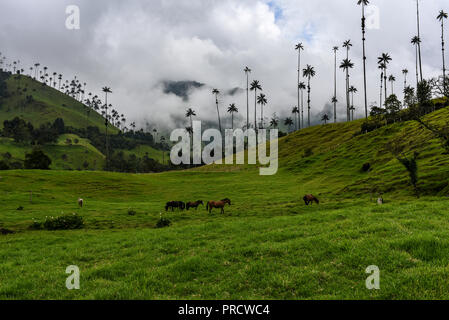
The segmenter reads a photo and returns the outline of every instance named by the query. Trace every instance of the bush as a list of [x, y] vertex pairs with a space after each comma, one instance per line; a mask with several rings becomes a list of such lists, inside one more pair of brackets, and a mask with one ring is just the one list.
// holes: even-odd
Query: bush
[[160, 217], [160, 218], [156, 225], [156, 228], [160, 228], [169, 227], [171, 225], [171, 221], [168, 219], [164, 217], [162, 217], [162, 213]]
[[51, 231], [58, 230], [69, 230], [82, 229], [84, 226], [84, 222], [82, 217], [74, 213], [73, 214], [69, 214], [56, 217], [46, 217], [45, 221], [41, 222], [34, 220], [32, 224], [30, 225], [30, 229], [37, 230], [41, 230], [43, 229]]
[[370, 163], [365, 163], [364, 165], [363, 163], [362, 170], [363, 172], [367, 172], [370, 171], [371, 167]]
[[309, 157], [313, 155], [313, 150], [310, 148], [306, 148], [304, 152], [303, 158], [305, 158]]
[[128, 213], [128, 215], [133, 216], [137, 215], [136, 214], [136, 211], [132, 210], [129, 210]]
[[25, 159], [25, 168], [28, 169], [32, 169], [49, 170], [49, 168], [52, 162], [51, 159], [40, 150], [34, 150], [32, 153], [26, 154]]

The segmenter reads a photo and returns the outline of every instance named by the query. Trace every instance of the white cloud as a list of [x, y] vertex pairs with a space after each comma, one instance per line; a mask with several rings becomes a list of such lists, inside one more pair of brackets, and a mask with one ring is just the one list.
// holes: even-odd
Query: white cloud
[[[249, 0], [177, 0], [93, 1], [43, 0], [39, 2], [23, 0], [3, 0], [0, 15], [0, 43], [5, 46], [1, 52], [30, 64], [37, 60], [54, 70], [69, 75], [76, 74], [88, 83], [88, 90], [96, 92], [105, 84], [115, 89], [110, 101], [121, 111], [137, 122], [147, 119], [160, 125], [171, 121], [171, 114], [182, 115], [186, 107], [194, 106], [200, 118], [215, 120], [214, 100], [209, 88], [216, 87], [223, 91], [236, 87], [246, 87], [246, 80], [242, 69], [247, 65], [254, 69], [251, 77], [260, 80], [269, 99], [265, 115], [288, 113], [296, 103], [296, 71], [297, 55], [293, 45], [300, 40], [306, 47], [302, 61], [315, 67], [317, 75], [312, 81], [312, 114], [317, 116], [331, 99], [333, 92], [333, 58], [332, 47], [350, 38], [354, 45], [349, 55], [355, 64], [350, 81], [360, 90], [355, 99], [359, 117], [363, 114], [363, 86], [360, 20], [362, 11], [355, 1], [316, 0], [312, 1], [284, 0], [267, 1]], [[409, 39], [416, 34], [415, 0], [370, 1], [380, 9], [380, 30], [368, 30], [367, 35], [369, 102], [378, 101], [378, 82], [377, 57], [383, 52], [389, 52], [393, 59], [389, 71], [397, 77], [396, 92], [402, 87], [402, 68], [408, 68], [410, 82], [414, 73], [414, 51]], [[440, 26], [435, 17], [440, 9], [448, 10], [445, 0], [422, 1], [422, 29], [424, 70], [426, 77], [437, 75], [441, 70]], [[178, 97], [163, 94], [159, 83], [163, 80], [193, 80], [206, 83], [208, 87], [194, 92], [188, 104]], [[64, 28], [65, 5], [75, 3], [81, 7], [81, 31], [69, 31]], [[221, 111], [223, 116], [229, 103], [236, 102], [241, 113], [246, 115], [246, 96], [242, 94], [233, 97], [221, 96]], [[340, 113], [344, 115], [344, 73], [338, 70]], [[339, 62], [345, 53], [340, 50]], [[253, 111], [253, 96], [249, 102]]]

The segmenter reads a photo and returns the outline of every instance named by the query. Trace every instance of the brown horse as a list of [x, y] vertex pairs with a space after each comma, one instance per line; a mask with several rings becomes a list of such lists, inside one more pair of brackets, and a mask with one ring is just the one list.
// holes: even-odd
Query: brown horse
[[228, 205], [231, 206], [231, 200], [227, 198], [220, 201], [210, 201], [207, 203], [206, 210], [208, 210], [210, 214], [213, 208], [217, 208], [221, 209], [221, 214], [224, 214], [224, 208], [226, 204], [230, 204]]
[[314, 196], [310, 194], [305, 196], [304, 197], [303, 199], [305, 203], [308, 206], [310, 203], [312, 206], [313, 202], [316, 202], [316, 204], [319, 204], [319, 200]]
[[195, 208], [195, 210], [197, 210], [199, 205], [204, 205], [203, 201], [201, 200], [194, 202], [188, 202], [186, 205], [186, 209], [189, 210], [191, 208]]

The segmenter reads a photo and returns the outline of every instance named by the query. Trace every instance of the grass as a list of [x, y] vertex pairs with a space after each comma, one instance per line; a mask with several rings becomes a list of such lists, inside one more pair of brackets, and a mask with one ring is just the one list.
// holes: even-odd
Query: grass
[[[280, 167], [277, 176], [259, 176], [256, 166], [207, 166], [193, 170], [152, 174], [123, 174], [100, 172], [52, 171], [8, 171], [0, 173], [0, 227], [16, 231], [14, 235], [0, 236], [0, 299], [444, 299], [448, 299], [449, 219], [448, 157], [435, 137], [412, 122], [393, 124], [365, 135], [358, 134], [361, 122], [313, 127], [283, 138], [279, 142]], [[422, 199], [414, 198], [406, 171], [388, 151], [388, 145], [398, 140], [404, 153], [421, 152], [418, 162]], [[77, 212], [85, 219], [85, 229], [76, 231], [32, 231], [28, 229], [33, 220]], [[223, 216], [216, 211], [209, 215], [202, 206], [198, 211], [164, 213], [163, 208], [166, 201], [220, 200], [226, 197], [233, 201]], [[75, 264], [81, 269], [81, 291], [70, 291], [65, 288], [65, 268]], [[376, 264], [381, 270], [381, 290], [371, 292], [365, 288], [365, 268]], [[319, 206], [306, 207], [300, 198], [307, 193], [313, 193], [322, 201]], [[428, 121], [441, 124], [449, 115], [449, 109], [443, 109], [428, 116]], [[161, 214], [173, 223], [169, 228], [154, 228]], [[387, 203], [381, 207], [375, 204], [380, 191]], [[361, 167], [367, 161], [373, 166], [371, 172], [362, 172]], [[85, 208], [77, 208], [78, 197], [84, 198]], [[80, 147], [89, 148], [88, 142], [80, 140]], [[132, 209], [136, 215], [127, 214]]]

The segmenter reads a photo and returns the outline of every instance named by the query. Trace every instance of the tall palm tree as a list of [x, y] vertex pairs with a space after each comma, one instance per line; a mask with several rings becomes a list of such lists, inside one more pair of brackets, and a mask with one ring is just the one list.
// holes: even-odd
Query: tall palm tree
[[[349, 91], [348, 91], [350, 86], [349, 77], [349, 67], [343, 70], [347, 71], [346, 72], [346, 90], [347, 108], [347, 121], [351, 120], [350, 119], [350, 114], [349, 107], [350, 109], [349, 95]], [[343, 48], [346, 48], [346, 54], [347, 52], [346, 60], [349, 61], [349, 51], [352, 46], [351, 40], [348, 40], [343, 43]]]
[[418, 52], [419, 45], [421, 41], [419, 37], [417, 36], [416, 36], [412, 38], [411, 43], [415, 46], [416, 54], [416, 86], [418, 86], [419, 80], [419, 50]]
[[106, 108], [105, 125], [106, 144], [106, 148], [107, 166], [107, 170], [109, 170], [109, 147], [108, 128], [108, 102], [107, 104], [108, 93], [112, 93], [111, 88], [107, 87], [103, 87], [102, 90], [105, 94], [105, 104]]
[[291, 130], [291, 128], [293, 125], [294, 124], [292, 118], [288, 117], [290, 118], [285, 119], [284, 124], [284, 126], [285, 124], [288, 128], [289, 133]]
[[419, 4], [419, 0], [416, 0], [417, 4], [417, 30], [418, 34], [417, 35], [420, 40], [418, 43], [418, 47], [419, 63], [420, 77], [420, 81], [423, 81], [422, 63], [421, 52], [421, 45], [420, 26], [420, 21]]
[[393, 96], [394, 92], [394, 83], [396, 80], [396, 78], [392, 75], [390, 75], [388, 79], [388, 80], [391, 84], [392, 91], [391, 93]]
[[349, 89], [349, 69], [351, 69], [354, 67], [354, 63], [350, 62], [352, 61], [348, 59], [344, 59], [341, 64], [340, 67], [342, 69], [346, 72], [347, 81], [346, 82], [346, 90], [347, 110], [347, 121], [350, 121], [350, 108]]
[[444, 19], [446, 19], [448, 18], [448, 14], [442, 10], [441, 10], [437, 18], [441, 23], [442, 32], [441, 36], [442, 42], [442, 48], [443, 68], [443, 84], [444, 92], [446, 92], [446, 78], [445, 59], [445, 52], [444, 31]]
[[299, 86], [298, 86], [301, 92], [301, 128], [304, 128], [304, 100], [303, 93], [306, 88], [306, 86], [304, 82], [300, 82]]
[[193, 121], [192, 117], [196, 116], [196, 112], [191, 108], [188, 108], [186, 112], [186, 113], [185, 117], [190, 119], [190, 127], [193, 128]]
[[363, 53], [363, 63], [364, 79], [364, 83], [365, 113], [367, 119], [368, 117], [368, 112], [367, 93], [367, 87], [366, 66], [366, 51], [365, 46], [366, 36], [365, 38], [366, 32], [366, 27], [365, 6], [369, 5], [369, 0], [357, 0], [357, 4], [362, 6], [362, 33]]
[[381, 71], [380, 80], [380, 100], [379, 107], [381, 108], [383, 104], [382, 104], [383, 86], [384, 73], [385, 67], [386, 67], [384, 63], [380, 62], [378, 63], [378, 67]]
[[247, 101], [247, 121], [246, 128], [249, 129], [249, 75], [252, 71], [247, 65], [244, 70], [245, 73], [247, 78], [247, 85], [246, 89]]
[[339, 47], [338, 46], [334, 46], [333, 50], [334, 52], [334, 95], [332, 101], [334, 105], [334, 123], [338, 122], [337, 121], [337, 117], [336, 106], [338, 101], [337, 98], [337, 52], [339, 49]]
[[257, 90], [258, 90], [262, 91], [262, 87], [259, 82], [258, 80], [255, 80], [251, 83], [250, 90], [255, 92], [255, 96], [254, 113], [254, 129], [257, 130]]
[[270, 126], [276, 129], [277, 128], [279, 124], [279, 120], [275, 117], [273, 117], [270, 122]]
[[292, 113], [295, 119], [296, 126], [296, 130], [298, 130], [298, 126], [299, 122], [298, 116], [300, 113], [299, 108], [297, 107], [295, 107], [292, 109]]
[[358, 89], [356, 87], [352, 86], [349, 88], [349, 92], [351, 93], [352, 98], [350, 110], [352, 115], [352, 120], [354, 120], [354, 109], [355, 111], [354, 104], [354, 94], [358, 92]]
[[234, 103], [232, 105], [231, 103], [227, 111], [227, 112], [231, 114], [232, 130], [234, 129], [234, 113], [238, 113], [238, 109]]
[[[301, 51], [305, 50], [304, 49], [304, 47], [302, 43], [298, 43], [295, 47], [295, 51], [296, 49], [298, 52], [298, 67], [297, 72], [298, 70], [297, 88], [297, 96], [298, 106], [299, 108], [300, 98], [300, 90], [299, 86], [300, 82], [301, 62]], [[298, 128], [297, 129], [298, 131]]]
[[404, 90], [407, 86], [407, 76], [409, 71], [407, 70], [409, 69], [403, 69], [402, 72], [404, 76]]
[[321, 119], [321, 121], [324, 121], [325, 126], [327, 123], [328, 120], [329, 122], [329, 116], [326, 114], [324, 114]]
[[216, 102], [216, 106], [218, 118], [219, 129], [221, 133], [222, 131], [221, 122], [219, 110], [218, 101], [218, 96], [220, 93], [221, 92], [217, 89], [213, 89], [212, 92], [213, 95], [215, 95]]
[[261, 129], [265, 128], [264, 127], [263, 109], [263, 108], [267, 103], [268, 102], [266, 96], [264, 94], [260, 94], [257, 98], [257, 104], [261, 105]]
[[385, 65], [384, 70], [384, 74], [385, 92], [385, 100], [387, 97], [387, 68], [389, 63], [392, 59], [390, 55], [387, 53], [382, 53], [382, 54], [379, 58], [378, 56], [378, 61], [379, 63], [383, 63]]
[[308, 101], [307, 99], [308, 107], [308, 127], [310, 127], [310, 116], [311, 104], [310, 106], [311, 99], [310, 95], [311, 91], [311, 78], [315, 76], [316, 74], [316, 73], [313, 66], [307, 65], [305, 69], [303, 69], [303, 76], [307, 78], [308, 80], [307, 91], [308, 89]]

